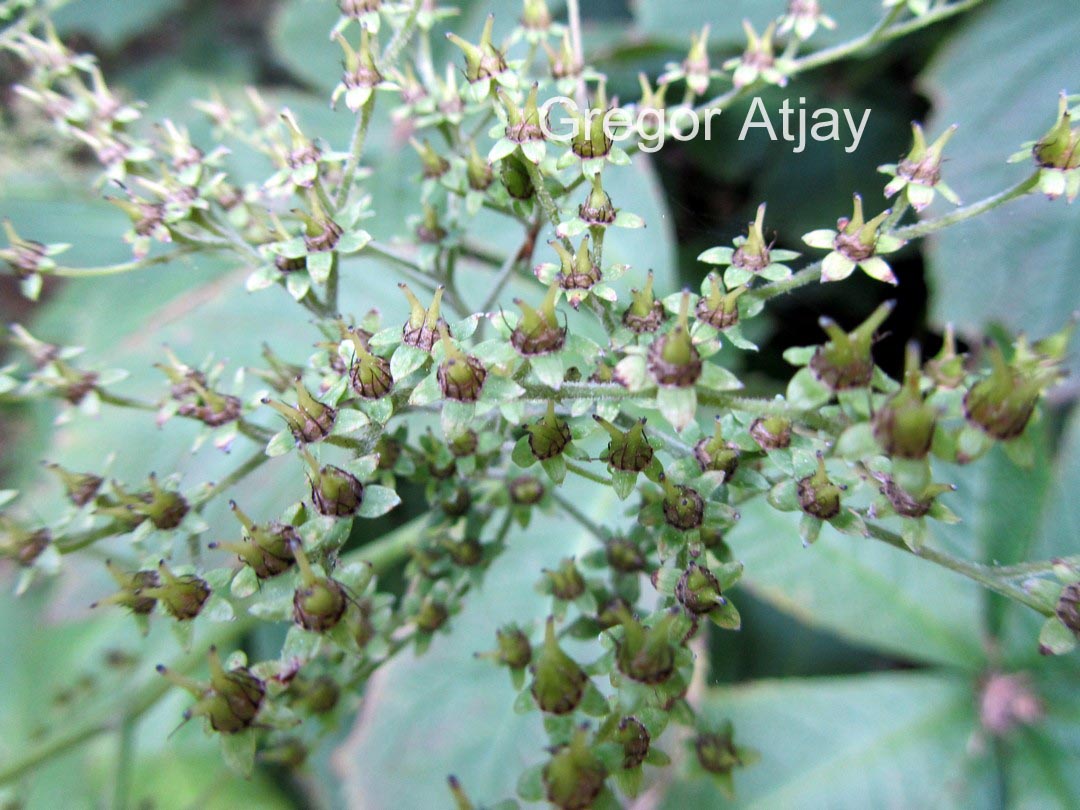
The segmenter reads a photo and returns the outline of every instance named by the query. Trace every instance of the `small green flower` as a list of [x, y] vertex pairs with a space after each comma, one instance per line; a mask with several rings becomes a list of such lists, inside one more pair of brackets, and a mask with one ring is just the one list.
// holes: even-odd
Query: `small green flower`
[[377, 67], [372, 53], [371, 40], [373, 32], [362, 27], [359, 48], [355, 49], [338, 30], [333, 35], [343, 51], [345, 70], [339, 83], [334, 89], [331, 99], [331, 104], [336, 104], [339, 98], [344, 94], [346, 105], [351, 112], [357, 112], [369, 102], [376, 89], [393, 90], [397, 86], [385, 80]]
[[932, 144], [928, 145], [920, 123], [912, 123], [914, 144], [906, 157], [898, 164], [888, 164], [879, 167], [879, 171], [893, 177], [884, 190], [885, 197], [890, 198], [904, 190], [908, 201], [916, 211], [921, 211], [931, 204], [936, 192], [940, 192], [944, 198], [955, 205], [960, 202], [956, 194], [941, 179], [941, 169], [943, 158], [943, 150], [957, 129], [956, 124], [950, 127]]
[[0, 250], [0, 261], [5, 262], [19, 281], [22, 294], [30, 300], [37, 300], [42, 288], [43, 278], [56, 268], [56, 262], [51, 258], [71, 248], [68, 244], [45, 244], [20, 238], [10, 221], [5, 219], [2, 225], [8, 241], [8, 248]]
[[709, 86], [713, 80], [722, 76], [722, 72], [711, 69], [708, 51], [708, 39], [710, 27], [706, 24], [698, 34], [691, 33], [691, 44], [687, 57], [680, 63], [669, 63], [657, 83], [662, 87], [683, 79], [689, 91], [698, 97], [706, 94]]
[[766, 243], [764, 235], [764, 218], [767, 204], [763, 203], [758, 208], [755, 221], [750, 224], [746, 237], [738, 237], [733, 241], [734, 248], [715, 247], [705, 251], [698, 256], [698, 260], [708, 264], [730, 266], [724, 275], [724, 282], [730, 290], [745, 284], [759, 276], [770, 281], [783, 280], [793, 273], [784, 262], [798, 258], [800, 254], [794, 251], [774, 250]]
[[780, 19], [777, 33], [782, 36], [793, 32], [796, 38], [802, 41], [807, 41], [813, 36], [819, 26], [832, 31], [836, 28], [835, 20], [823, 13], [819, 0], [789, 0], [787, 11]]
[[774, 49], [774, 40], [776, 33], [776, 22], [771, 22], [760, 36], [749, 21], [744, 19], [743, 26], [747, 39], [747, 44], [742, 56], [731, 59], [724, 63], [725, 70], [735, 70], [732, 79], [735, 88], [741, 88], [751, 85], [760, 80], [781, 87], [786, 86], [790, 67], [787, 60], [776, 57]]
[[824, 259], [822, 265], [822, 282], [830, 282], [844, 280], [858, 267], [875, 279], [894, 285], [898, 283], [888, 263], [881, 257], [899, 250], [906, 242], [890, 234], [881, 232], [881, 226], [892, 213], [888, 209], [868, 222], [864, 219], [862, 198], [857, 193], [854, 197], [854, 211], [851, 218], [841, 218], [838, 222], [837, 230], [823, 229], [810, 232], [803, 237], [803, 241], [813, 247], [833, 250]]
[[197, 702], [183, 714], [185, 720], [200, 716], [205, 717], [210, 727], [221, 734], [235, 734], [248, 728], [254, 723], [266, 696], [266, 687], [264, 682], [258, 678], [245, 666], [236, 666], [226, 671], [214, 646], [209, 650], [210, 682], [198, 682], [158, 664], [157, 671], [173, 683], [188, 691], [197, 698]]
[[492, 38], [494, 15], [489, 13], [485, 23], [479, 44], [470, 43], [454, 33], [448, 33], [446, 37], [464, 53], [466, 62], [465, 75], [470, 85], [470, 98], [478, 102], [487, 98], [491, 91], [493, 82], [504, 87], [512, 89], [517, 86], [518, 75], [510, 69], [503, 52], [493, 44]]
[[1078, 110], [1069, 110], [1069, 99], [1064, 93], [1060, 96], [1058, 117], [1053, 127], [1038, 141], [1024, 144], [1024, 150], [1010, 157], [1010, 162], [1019, 162], [1033, 157], [1040, 170], [1038, 188], [1052, 200], [1064, 195], [1070, 203], [1080, 196], [1080, 127], [1073, 127], [1073, 119]]

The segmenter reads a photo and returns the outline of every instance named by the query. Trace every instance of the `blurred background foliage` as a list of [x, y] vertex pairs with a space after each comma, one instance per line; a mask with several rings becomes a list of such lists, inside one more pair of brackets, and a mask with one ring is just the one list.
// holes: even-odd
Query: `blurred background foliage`
[[[800, 549], [794, 527], [775, 511], [749, 509], [729, 541], [748, 571], [739, 597], [743, 632], [713, 637], [707, 705], [736, 722], [740, 738], [766, 755], [738, 781], [740, 807], [1075, 807], [1080, 800], [1078, 662], [1040, 659], [1034, 650], [1037, 621], [959, 578], [885, 547], [827, 533], [811, 550]], [[968, 201], [1013, 184], [1028, 170], [1003, 160], [1052, 123], [1056, 94], [1080, 77], [1080, 18], [1074, 0], [992, 0], [971, 14], [808, 76], [764, 98], [770, 110], [785, 96], [819, 106], [872, 110], [867, 134], [853, 155], [837, 144], [811, 144], [803, 155], [756, 135], [737, 140], [746, 107], [726, 111], [712, 140], [672, 144], [631, 170], [611, 173], [614, 202], [646, 217], [648, 236], [619, 239], [637, 269], [653, 266], [666, 286], [696, 285], [705, 271], [696, 254], [741, 232], [763, 200], [779, 246], [798, 249], [802, 232], [833, 225], [859, 190], [876, 210], [884, 180], [875, 170], [906, 152], [912, 120], [928, 121], [931, 135], [958, 122], [945, 178]], [[148, 713], [130, 734], [105, 735], [32, 775], [16, 791], [29, 807], [99, 807], [110, 800], [118, 772], [128, 773], [132, 805], [168, 808], [327, 806], [386, 808], [449, 806], [444, 777], [455, 772], [479, 801], [512, 794], [514, 776], [537, 756], [535, 719], [515, 716], [505, 675], [472, 660], [502, 619], [543, 615], [545, 600], [530, 589], [536, 572], [588, 542], [574, 527], [549, 518], [500, 560], [447, 637], [438, 637], [425, 659], [399, 658], [375, 679], [355, 728], [342, 731], [298, 774], [265, 765], [250, 784], [231, 777], [195, 723], [172, 733], [187, 699], [173, 694]], [[753, 338], [762, 348], [745, 373], [759, 394], [781, 390], [790, 372], [780, 356], [786, 347], [819, 341], [817, 318], [826, 312], [845, 325], [856, 325], [886, 296], [900, 301], [875, 355], [895, 375], [909, 338], [936, 352], [944, 323], [953, 321], [971, 348], [999, 329], [1054, 332], [1080, 303], [1080, 234], [1074, 210], [1033, 197], [908, 248], [894, 266], [902, 283], [895, 292], [862, 277], [778, 299]], [[55, 14], [67, 41], [97, 54], [109, 81], [148, 103], [150, 120], [170, 119], [189, 126], [197, 143], [210, 143], [210, 125], [190, 105], [214, 88], [239, 103], [244, 85], [257, 85], [272, 104], [286, 104], [331, 145], [346, 144], [353, 121], [347, 111], [330, 112], [326, 100], [339, 75], [339, 51], [326, 40], [338, 13], [332, 0], [73, 0]], [[246, 295], [236, 269], [202, 259], [156, 271], [89, 283], [47, 286], [43, 304], [30, 311], [5, 276], [0, 305], [3, 320], [29, 322], [44, 339], [86, 346], [106, 365], [128, 367], [148, 392], [157, 384], [149, 365], [165, 341], [195, 360], [215, 349], [235, 366], [257, 360], [266, 323], [274, 323], [274, 349], [304, 352], [312, 337], [284, 297]], [[76, 569], [61, 581], [18, 600], [0, 596], [0, 759], [93, 706], [126, 678], [145, 681], [173, 641], [160, 625], [143, 641], [125, 616], [90, 615], [85, 606], [105, 587], [99, 571]], [[1074, 378], [1057, 391], [1041, 427], [1035, 470], [1021, 470], [999, 452], [972, 469], [946, 469], [940, 477], [961, 487], [948, 501], [966, 522], [934, 539], [964, 557], [1006, 563], [1076, 552], [1080, 526], [1080, 424], [1071, 405], [1079, 392]], [[0, 61], [0, 213], [33, 239], [74, 243], [72, 264], [102, 264], [127, 259], [124, 218], [91, 187], [89, 161], [19, 114], [8, 85], [19, 78], [14, 64]], [[760, 27], [780, 9], [760, 0], [591, 0], [584, 5], [588, 49], [617, 96], [635, 99], [639, 71], [654, 77], [684, 52], [690, 33], [709, 22], [715, 59], [739, 52], [743, 16]], [[115, 449], [114, 474], [133, 479], [151, 470], [182, 470], [191, 481], [211, 480], [229, 467], [210, 449], [193, 456], [182, 425], [166, 437], [152, 423], [114, 415], [53, 430], [50, 414], [9, 408], [0, 413], [0, 470], [6, 487], [29, 485], [42, 457], [91, 466]], [[371, 136], [373, 235], [388, 240], [407, 233], [417, 166], [405, 132], [382, 115]], [[822, 5], [840, 24], [821, 44], [846, 39], [872, 26], [881, 13], [879, 0], [833, 0]], [[491, 10], [504, 35], [519, 16], [518, 0], [463, 0], [455, 29], [473, 35]], [[1034, 691], [1045, 712], [1038, 724], [992, 734], [986, 714]], [[346, 305], [404, 314], [385, 278], [346, 289]], [[723, 805], [708, 783], [670, 785], [663, 807]], [[237, 145], [229, 168], [240, 180], [259, 181], [267, 168]], [[275, 490], [265, 479], [243, 492], [256, 509], [300, 496]], [[601, 493], [581, 490], [595, 515], [616, 509]], [[496, 247], [503, 240], [492, 220], [475, 237]], [[252, 637], [253, 654], [272, 640]], [[42, 512], [55, 493], [38, 493]]]

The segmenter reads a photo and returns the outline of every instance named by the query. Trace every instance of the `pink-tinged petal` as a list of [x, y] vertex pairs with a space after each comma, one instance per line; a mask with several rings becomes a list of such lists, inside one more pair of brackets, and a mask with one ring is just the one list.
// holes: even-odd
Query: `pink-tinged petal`
[[904, 187], [908, 185], [908, 181], [904, 177], [897, 176], [887, 184], [884, 190], [884, 195], [886, 198], [890, 198], [900, 192]]
[[920, 212], [930, 205], [934, 199], [935, 193], [934, 188], [917, 184], [907, 184], [907, 191], [908, 199], [914, 209]]
[[824, 258], [822, 266], [822, 282], [833, 282], [845, 279], [851, 275], [855, 268], [855, 263], [840, 253], [834, 251]]
[[727, 265], [731, 264], [733, 258], [734, 252], [733, 248], [719, 247], [715, 247], [706, 250], [697, 257], [699, 262], [716, 265]]
[[867, 259], [859, 263], [859, 267], [868, 275], [875, 279], [896, 286], [898, 282], [889, 265], [885, 260], [876, 256]]
[[821, 249], [831, 249], [834, 245], [837, 234], [836, 230], [826, 229], [820, 229], [805, 234], [802, 238], [805, 243], [813, 247]]

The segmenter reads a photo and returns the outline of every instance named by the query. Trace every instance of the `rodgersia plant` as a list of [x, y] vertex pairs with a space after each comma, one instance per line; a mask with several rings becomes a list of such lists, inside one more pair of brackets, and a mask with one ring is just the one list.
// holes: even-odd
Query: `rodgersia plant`
[[[54, 335], [10, 328], [17, 359], [0, 371], [0, 400], [59, 402], [63, 420], [91, 420], [104, 409], [129, 409], [132, 418], [196, 427], [195, 447], [247, 457], [217, 482], [190, 481], [165, 469], [140, 481], [118, 481], [105, 462], [93, 470], [47, 465], [69, 503], [65, 511], [41, 513], [27, 494], [2, 493], [0, 552], [20, 569], [20, 592], [62, 574], [74, 555], [109, 573], [95, 609], [130, 613], [136, 625], [170, 624], [187, 653], [158, 671], [193, 697], [183, 716], [219, 736], [228, 766], [250, 774], [257, 754], [273, 761], [300, 761], [348, 710], [376, 670], [408, 648], [420, 652], [447, 631], [512, 539], [528, 542], [535, 515], [560, 510], [596, 536], [589, 552], [532, 574], [551, 612], [541, 626], [508, 612], [481, 660], [509, 671], [518, 710], [542, 715], [544, 732], [519, 783], [519, 799], [573, 808], [618, 806], [681, 767], [706, 775], [727, 795], [769, 745], [700, 712], [695, 690], [706, 634], [739, 630], [738, 585], [743, 569], [723, 540], [751, 500], [799, 517], [794, 542], [815, 543], [826, 526], [869, 543], [883, 542], [976, 581], [1046, 617], [1039, 648], [1065, 654], [1080, 635], [1080, 559], [1000, 569], [938, 551], [934, 526], [957, 520], [940, 497], [953, 489], [944, 464], [974, 464], [997, 446], [1024, 458], [1044, 395], [1060, 380], [1070, 331], [997, 341], [969, 358], [949, 339], [934, 358], [912, 345], [900, 380], [875, 365], [874, 346], [893, 312], [886, 303], [859, 325], [823, 317], [821, 341], [786, 352], [794, 371], [784, 397], [748, 398], [720, 348], [754, 351], [752, 324], [774, 298], [805, 285], [843, 281], [858, 268], [881, 283], [905, 284], [886, 258], [902, 246], [1032, 193], [1075, 198], [1080, 180], [1080, 133], [1065, 95], [1052, 128], [1025, 147], [1032, 174], [1014, 188], [947, 213], [905, 223], [905, 213], [957, 202], [946, 158], [951, 128], [929, 143], [920, 123], [884, 189], [853, 189], [853, 210], [803, 238], [827, 253], [817, 262], [774, 247], [763, 202], [746, 230], [700, 255], [704, 279], [699, 290], [663, 289], [652, 269], [611, 261], [623, 230], [652, 225], [610, 191], [640, 142], [618, 142], [583, 113], [612, 107], [602, 74], [583, 60], [580, 26], [556, 20], [542, 0], [524, 0], [520, 23], [506, 42], [495, 41], [491, 17], [480, 30], [448, 30], [450, 11], [423, 0], [344, 2], [328, 48], [341, 48], [343, 71], [332, 97], [355, 122], [351, 143], [329, 143], [290, 109], [274, 110], [253, 90], [244, 104], [216, 97], [197, 103], [221, 136], [262, 157], [269, 168], [259, 184], [234, 178], [229, 149], [193, 140], [177, 122], [145, 127], [150, 111], [111, 90], [92, 57], [68, 49], [35, 2], [5, 3], [0, 49], [26, 66], [15, 94], [101, 164], [101, 190], [130, 221], [131, 262], [92, 269], [65, 265], [65, 244], [42, 244], [8, 224], [0, 258], [30, 300], [54, 277], [89, 286], [95, 276], [157, 272], [182, 257], [223, 256], [253, 296], [290, 296], [312, 343], [245, 369], [230, 366], [228, 345], [207, 360], [163, 347], [155, 369], [129, 369], [153, 378], [155, 394], [136, 399], [125, 377]], [[951, 16], [970, 3], [889, 2], [881, 25], [844, 47], [798, 56], [818, 29], [845, 25], [812, 2], [796, 2], [729, 60], [710, 59], [706, 27], [639, 103], [701, 117], [769, 84], [783, 86], [807, 70]], [[364, 144], [380, 117], [408, 130], [422, 169], [412, 184], [410, 237], [392, 245], [373, 238], [367, 224], [393, 202], [368, 194]], [[404, 319], [341, 311], [343, 289], [364, 300], [372, 265], [399, 282]], [[296, 497], [258, 513], [235, 493], [242, 480], [286, 479]], [[78, 740], [61, 729], [0, 768], [0, 779], [13, 779]], [[566, 92], [581, 101], [576, 135], [560, 139], [545, 131], [546, 101]], [[517, 247], [496, 256], [469, 236], [482, 210], [501, 216]], [[621, 506], [599, 523], [574, 494], [576, 478], [611, 489]], [[263, 624], [282, 629], [280, 649], [240, 653], [244, 636]], [[370, 521], [396, 512], [414, 516], [384, 537], [372, 538]], [[446, 35], [459, 52], [452, 65], [433, 65], [431, 42]], [[203, 511], [228, 502], [232, 522], [211, 526]], [[163, 690], [159, 682], [138, 687], [148, 706]], [[251, 344], [272, 342], [277, 325], [267, 322]], [[458, 806], [470, 807], [466, 786], [450, 781]], [[184, 673], [209, 659], [208, 680]], [[893, 201], [886, 211], [871, 202], [878, 190]]]

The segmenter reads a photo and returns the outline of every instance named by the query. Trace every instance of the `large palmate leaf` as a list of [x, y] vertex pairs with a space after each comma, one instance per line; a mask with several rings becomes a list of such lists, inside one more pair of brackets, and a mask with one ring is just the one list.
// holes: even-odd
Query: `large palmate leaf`
[[953, 574], [869, 538], [854, 537], [826, 531], [812, 547], [801, 547], [796, 517], [778, 512], [761, 502], [743, 508], [743, 518], [728, 537], [734, 553], [747, 567], [743, 583], [756, 595], [810, 626], [825, 628], [847, 640], [916, 661], [945, 663], [966, 668], [979, 667], [983, 659], [980, 638], [980, 592], [976, 586]]
[[[1072, 0], [1045, 0], [1034, 5], [1020, 0], [1001, 0], [985, 10], [947, 46], [925, 80], [936, 102], [933, 131], [955, 123], [961, 126], [948, 148], [947, 179], [966, 201], [973, 201], [1021, 181], [1033, 168], [1032, 164], [1008, 165], [1004, 161], [1024, 143], [1039, 138], [1053, 123], [1059, 92], [1076, 93], [1080, 67], [1080, 17]], [[1080, 303], [1080, 276], [1074, 271], [1080, 260], [1080, 227], [1076, 208], [1034, 196], [939, 234], [932, 242], [929, 257], [933, 291], [932, 317], [940, 323], [953, 322], [962, 330], [975, 333], [994, 320], [1038, 338], [1058, 330]], [[1072, 369], [1079, 368], [1074, 350], [1070, 362]]]
[[977, 724], [969, 683], [966, 678], [930, 673], [911, 673], [764, 682], [710, 691], [704, 709], [705, 714], [734, 720], [737, 743], [760, 750], [761, 761], [735, 774], [737, 803], [725, 802], [712, 783], [704, 779], [676, 784], [668, 793], [662, 806], [668, 810], [687, 807], [796, 808], [859, 809], [875, 807], [985, 807], [994, 795], [987, 755], [970, 746]]

